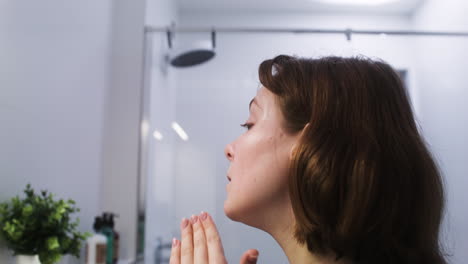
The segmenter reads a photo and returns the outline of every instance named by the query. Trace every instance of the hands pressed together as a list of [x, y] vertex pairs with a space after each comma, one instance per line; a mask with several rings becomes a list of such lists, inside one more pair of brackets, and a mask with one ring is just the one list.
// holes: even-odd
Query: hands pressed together
[[[191, 220], [183, 218], [180, 226], [181, 230], [181, 240], [173, 239], [170, 260], [170, 264], [223, 264], [227, 263], [219, 234], [215, 224], [211, 216], [207, 212], [203, 212], [199, 215], [192, 215]], [[240, 264], [256, 264], [258, 256], [258, 251], [254, 249], [250, 249], [243, 254], [240, 260]]]

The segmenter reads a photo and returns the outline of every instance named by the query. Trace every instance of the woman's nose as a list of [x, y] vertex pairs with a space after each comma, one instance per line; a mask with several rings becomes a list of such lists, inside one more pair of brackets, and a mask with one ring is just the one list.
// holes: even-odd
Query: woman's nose
[[233, 157], [233, 149], [231, 144], [227, 144], [224, 150], [225, 155], [228, 160], [231, 161], [232, 161]]

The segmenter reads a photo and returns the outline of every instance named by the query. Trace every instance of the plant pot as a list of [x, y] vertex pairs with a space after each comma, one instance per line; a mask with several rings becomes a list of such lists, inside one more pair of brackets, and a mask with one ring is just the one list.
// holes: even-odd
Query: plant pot
[[17, 255], [16, 258], [16, 264], [41, 264], [39, 260], [39, 259], [38, 255]]

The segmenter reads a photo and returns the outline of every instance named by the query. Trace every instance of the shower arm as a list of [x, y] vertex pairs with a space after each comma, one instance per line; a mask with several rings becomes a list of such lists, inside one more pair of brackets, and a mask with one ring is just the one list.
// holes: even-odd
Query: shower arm
[[435, 36], [458, 37], [468, 37], [468, 32], [458, 31], [448, 32], [450, 31], [429, 31], [407, 30], [355, 30], [350, 28], [342, 30], [332, 29], [320, 29], [298, 28], [246, 28], [224, 27], [220, 27], [216, 28], [212, 27], [182, 27], [178, 28], [172, 27], [161, 27], [145, 26], [145, 33], [148, 34], [160, 32], [178, 32], [197, 33], [212, 32], [233, 33], [283, 33], [306, 34], [344, 34], [348, 40], [351, 40], [351, 36], [354, 34], [359, 35], [388, 35], [411, 36]]

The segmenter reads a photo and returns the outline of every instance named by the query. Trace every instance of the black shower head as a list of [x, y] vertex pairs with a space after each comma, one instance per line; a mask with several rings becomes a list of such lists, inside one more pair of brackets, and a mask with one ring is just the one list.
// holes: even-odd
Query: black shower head
[[[215, 56], [216, 37], [215, 36], [216, 34], [214, 30], [211, 33], [211, 41], [204, 40], [195, 42], [189, 46], [182, 46], [171, 51], [171, 55], [169, 57], [171, 65], [175, 67], [188, 67], [198, 65], [210, 60]], [[172, 33], [168, 30], [168, 39], [169, 47], [172, 48]]]
[[209, 60], [215, 56], [215, 53], [213, 49], [193, 49], [195, 50], [190, 50], [180, 53], [177, 55], [171, 58], [170, 62], [172, 66], [177, 67], [188, 67], [200, 64], [205, 62]]

